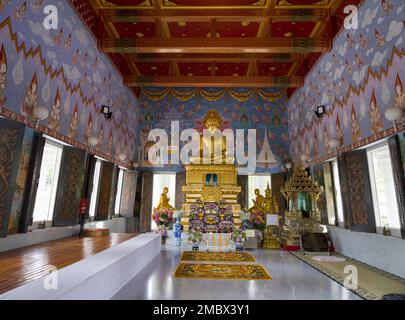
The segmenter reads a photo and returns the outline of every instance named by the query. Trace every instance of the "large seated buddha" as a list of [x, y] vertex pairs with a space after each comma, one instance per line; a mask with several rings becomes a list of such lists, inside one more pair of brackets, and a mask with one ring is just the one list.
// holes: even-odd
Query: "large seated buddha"
[[[222, 135], [219, 137], [221, 130], [222, 121], [220, 116], [218, 112], [214, 110], [209, 110], [206, 115], [204, 119], [204, 132], [200, 134], [199, 157], [192, 157], [191, 160], [193, 164], [233, 164], [235, 159], [234, 159], [233, 155], [228, 155], [227, 148], [227, 141], [226, 137]], [[216, 144], [215, 142], [215, 131], [218, 136]]]

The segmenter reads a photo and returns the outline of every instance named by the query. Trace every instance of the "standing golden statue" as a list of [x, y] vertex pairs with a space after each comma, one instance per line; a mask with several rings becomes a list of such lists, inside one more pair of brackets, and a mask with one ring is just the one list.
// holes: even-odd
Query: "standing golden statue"
[[263, 211], [264, 213], [277, 214], [279, 213], [279, 211], [275, 196], [272, 196], [272, 192], [269, 186], [269, 184], [267, 184], [267, 187], [265, 191], [265, 195], [263, 203]]
[[160, 197], [160, 200], [158, 206], [155, 208], [158, 210], [164, 209], [164, 208], [168, 209], [172, 211], [174, 210], [174, 207], [169, 204], [170, 199], [171, 198], [167, 196], [168, 191], [169, 191], [168, 187], [164, 187], [163, 192]]

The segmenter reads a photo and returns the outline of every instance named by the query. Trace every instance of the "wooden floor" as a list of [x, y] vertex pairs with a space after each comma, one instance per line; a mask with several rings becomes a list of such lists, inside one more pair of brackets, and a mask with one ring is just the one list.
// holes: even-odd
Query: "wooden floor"
[[136, 236], [136, 234], [112, 234], [108, 236], [79, 238], [77, 237], [72, 237], [29, 246], [0, 253], [0, 294], [27, 283], [43, 276], [49, 272], [49, 265], [55, 266], [58, 270], [102, 251]]

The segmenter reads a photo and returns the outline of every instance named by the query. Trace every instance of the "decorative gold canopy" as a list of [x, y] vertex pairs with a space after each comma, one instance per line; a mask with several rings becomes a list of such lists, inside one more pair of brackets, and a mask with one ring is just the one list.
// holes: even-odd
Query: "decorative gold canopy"
[[312, 181], [312, 179], [307, 173], [303, 167], [299, 167], [295, 169], [292, 176], [281, 191], [284, 196], [290, 195], [294, 193], [303, 192], [307, 192], [312, 194], [316, 196], [320, 194], [322, 190], [316, 182]]

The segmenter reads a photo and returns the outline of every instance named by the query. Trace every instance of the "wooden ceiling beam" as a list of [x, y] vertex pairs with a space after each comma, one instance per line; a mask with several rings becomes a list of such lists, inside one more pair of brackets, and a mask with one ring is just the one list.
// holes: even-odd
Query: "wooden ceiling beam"
[[248, 10], [240, 9], [222, 9], [224, 8], [215, 9], [211, 8], [207, 9], [202, 8], [197, 10], [193, 9], [177, 10], [179, 9], [150, 10], [120, 9], [118, 7], [115, 9], [100, 9], [101, 18], [106, 22], [154, 22], [157, 17], [167, 22], [190, 21], [205, 21], [209, 22], [213, 17], [220, 21], [241, 21], [260, 22], [267, 18], [271, 17], [273, 21], [323, 21], [329, 17], [329, 9], [275, 9], [271, 11], [264, 9], [252, 9]]
[[173, 53], [169, 54], [141, 54], [134, 53], [130, 54], [125, 54], [128, 61], [139, 62], [159, 62], [176, 61], [199, 62], [208, 62], [212, 61], [225, 62], [249, 62], [253, 59], [258, 60], [265, 62], [295, 62], [300, 60], [300, 55], [296, 53], [276, 54], [263, 53], [249, 54], [202, 54], [177, 54]]
[[236, 53], [240, 54], [267, 53], [285, 53], [328, 52], [331, 45], [331, 40], [326, 37], [312, 38], [245, 38], [242, 42], [240, 38], [171, 38], [167, 39], [163, 38], [142, 38], [138, 39], [128, 38], [116, 38], [112, 39], [107, 36], [103, 36], [99, 45], [104, 52], [111, 53], [143, 53], [152, 54], [187, 53], [202, 54], [206, 53], [225, 54], [232, 54]]
[[304, 82], [304, 78], [295, 76], [291, 77], [270, 77], [248, 76], [235, 77], [231, 76], [158, 76], [154, 77], [138, 76], [127, 76], [124, 81], [125, 85], [132, 87], [137, 87], [141, 86], [148, 87], [260, 87], [278, 87], [282, 88], [295, 87], [301, 87]]

